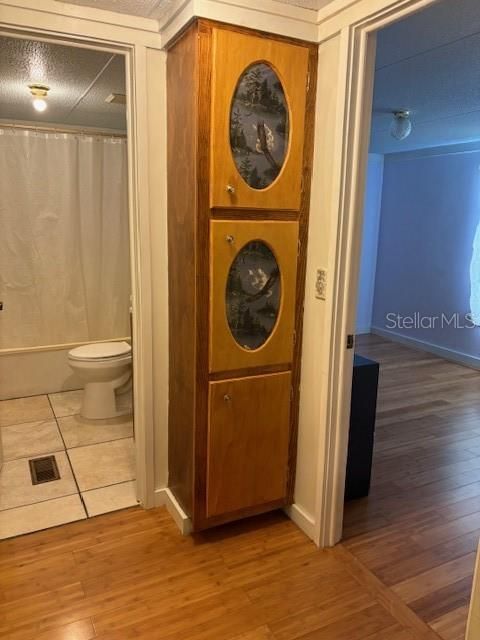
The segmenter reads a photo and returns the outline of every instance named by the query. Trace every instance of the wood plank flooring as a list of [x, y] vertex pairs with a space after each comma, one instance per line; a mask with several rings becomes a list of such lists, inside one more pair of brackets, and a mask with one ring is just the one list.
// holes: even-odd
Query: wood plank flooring
[[193, 537], [182, 537], [164, 508], [147, 511], [135, 508], [13, 539], [0, 543], [0, 637], [4, 640], [259, 640], [439, 640], [438, 636], [406, 605], [395, 591], [387, 588], [343, 546], [320, 552], [282, 512], [276, 512]]
[[372, 335], [357, 337], [357, 353], [381, 362], [372, 484], [369, 498], [350, 502], [346, 505], [344, 524], [344, 546], [445, 640], [463, 640], [465, 631], [476, 549], [480, 535], [480, 372]]
[[345, 512], [345, 542], [331, 550], [319, 551], [285, 515], [277, 512], [190, 537], [182, 537], [164, 508], [147, 511], [135, 508], [0, 542], [0, 637], [5, 640], [440, 640], [463, 639], [476, 545], [480, 534], [480, 373], [376, 338], [361, 339], [359, 351], [382, 362], [373, 486], [370, 498], [349, 503]]

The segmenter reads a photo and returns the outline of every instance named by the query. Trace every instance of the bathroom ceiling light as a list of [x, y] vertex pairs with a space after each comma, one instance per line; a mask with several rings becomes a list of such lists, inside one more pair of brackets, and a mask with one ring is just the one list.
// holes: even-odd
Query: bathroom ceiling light
[[393, 137], [398, 140], [403, 140], [409, 136], [412, 130], [412, 123], [410, 119], [410, 112], [406, 110], [401, 110], [393, 112], [393, 120], [390, 128], [390, 132]]
[[41, 112], [45, 111], [47, 107], [47, 103], [44, 99], [40, 98], [35, 98], [32, 103], [35, 110]]
[[47, 107], [47, 102], [45, 98], [48, 96], [48, 92], [50, 89], [47, 85], [39, 84], [32, 84], [28, 86], [28, 87], [32, 96], [34, 98], [32, 103], [35, 110], [39, 112], [45, 111]]

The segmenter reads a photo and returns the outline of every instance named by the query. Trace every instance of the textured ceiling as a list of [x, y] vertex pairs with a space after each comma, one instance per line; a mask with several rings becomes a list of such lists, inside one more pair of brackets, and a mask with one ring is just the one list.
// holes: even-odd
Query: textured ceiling
[[[106, 10], [155, 19], [160, 19], [168, 10], [175, 0], [69, 0], [69, 4], [81, 5]], [[333, 0], [276, 0], [279, 2], [310, 9], [318, 10]]]
[[[388, 153], [471, 141], [480, 139], [480, 5], [479, 0], [444, 0], [429, 8], [380, 32], [377, 39], [377, 53], [371, 141], [371, 152]], [[390, 136], [391, 111], [405, 108], [412, 112], [413, 131], [405, 141], [398, 141]]]
[[[123, 56], [99, 51], [28, 40], [4, 37], [0, 37], [0, 119], [9, 120], [30, 121], [120, 130], [124, 131], [126, 127], [125, 106], [105, 103], [105, 98], [112, 93], [125, 93], [125, 73]], [[33, 83], [45, 83], [51, 88], [47, 99], [48, 107], [42, 114], [32, 108], [32, 98], [27, 86]]]
[[[86, 6], [131, 15], [155, 19], [160, 19], [174, 2], [174, 0], [69, 0], [68, 3], [71, 4]], [[62, 0], [57, 1], [64, 2]]]

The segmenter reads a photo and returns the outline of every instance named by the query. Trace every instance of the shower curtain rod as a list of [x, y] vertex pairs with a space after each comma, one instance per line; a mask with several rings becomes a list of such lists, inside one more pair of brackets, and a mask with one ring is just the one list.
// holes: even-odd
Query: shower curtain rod
[[71, 128], [72, 129], [65, 128], [42, 126], [38, 126], [15, 124], [0, 123], [0, 129], [4, 128], [8, 128], [26, 130], [43, 132], [56, 133], [74, 134], [88, 135], [94, 137], [100, 137], [119, 138], [126, 139], [128, 135], [124, 134], [111, 133], [103, 132], [99, 132], [91, 130]]

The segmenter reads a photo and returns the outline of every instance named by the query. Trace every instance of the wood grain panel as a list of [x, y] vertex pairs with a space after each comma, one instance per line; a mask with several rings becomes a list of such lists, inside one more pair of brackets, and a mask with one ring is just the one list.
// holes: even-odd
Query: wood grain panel
[[206, 495], [206, 471], [207, 449], [208, 418], [209, 318], [209, 307], [208, 302], [210, 294], [209, 263], [209, 220], [210, 216], [209, 201], [210, 130], [211, 112], [211, 83], [212, 65], [211, 60], [212, 28], [208, 21], [200, 20], [198, 24], [198, 122], [197, 161], [198, 182], [197, 207], [197, 262], [196, 281], [198, 301], [196, 324], [197, 355], [196, 370], [197, 397], [195, 419], [194, 505], [192, 523], [195, 531], [205, 527]]
[[[210, 371], [214, 372], [287, 363], [292, 362], [294, 341], [298, 236], [298, 222], [268, 222], [236, 220], [223, 221], [213, 220], [211, 224], [210, 244], [211, 250], [211, 262], [210, 273], [211, 285], [210, 308], [211, 319], [210, 330]], [[225, 308], [225, 293], [228, 274], [233, 261], [243, 247], [249, 242], [258, 239], [267, 244], [272, 251], [279, 265], [281, 284], [281, 304], [276, 324], [267, 341], [259, 348], [251, 351], [244, 348], [235, 341], [228, 325]], [[231, 243], [226, 240], [229, 235], [235, 239]]]
[[[243, 34], [220, 28], [213, 28], [212, 127], [211, 185], [211, 206], [215, 207], [280, 210], [284, 209], [299, 210], [301, 201], [305, 113], [309, 49], [304, 46], [289, 44], [269, 38]], [[279, 77], [284, 89], [289, 108], [290, 140], [286, 159], [278, 177], [268, 188], [260, 190], [251, 188], [240, 175], [233, 160], [229, 139], [231, 101], [238, 81], [244, 70], [256, 61], [266, 62], [272, 66]], [[226, 190], [228, 184], [235, 188], [233, 195]]]
[[209, 420], [207, 478], [207, 517], [234, 512], [243, 508], [253, 507], [285, 498], [286, 492], [290, 414], [290, 392], [291, 372], [282, 373], [216, 382], [210, 383], [209, 402]]
[[196, 96], [197, 92], [197, 29], [193, 25], [169, 51], [167, 58], [168, 187], [169, 315], [169, 431], [168, 446], [170, 487], [187, 514], [191, 515], [193, 507], [193, 445], [195, 418], [195, 371], [196, 353], [195, 349], [196, 305], [195, 281], [197, 244], [196, 239], [196, 207], [197, 181], [195, 147], [197, 124]]

